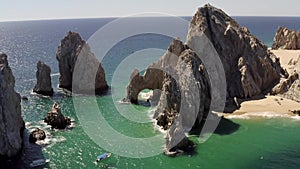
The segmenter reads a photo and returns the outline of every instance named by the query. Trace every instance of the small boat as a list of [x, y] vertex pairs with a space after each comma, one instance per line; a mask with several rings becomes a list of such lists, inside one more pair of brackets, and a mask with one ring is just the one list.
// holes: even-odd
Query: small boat
[[111, 155], [111, 153], [105, 153], [103, 154], [98, 156], [96, 161], [98, 162], [106, 159], [110, 157]]
[[30, 163], [30, 167], [35, 167], [43, 165], [49, 162], [50, 160], [43, 159], [40, 159], [32, 161], [32, 163]]

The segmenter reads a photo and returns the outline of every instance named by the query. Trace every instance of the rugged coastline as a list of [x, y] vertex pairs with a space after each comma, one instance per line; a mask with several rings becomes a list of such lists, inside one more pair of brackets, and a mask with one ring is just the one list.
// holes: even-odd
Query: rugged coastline
[[[146, 70], [143, 76], [139, 75], [138, 69], [134, 71], [131, 76], [129, 85], [127, 87], [127, 94], [126, 99], [136, 104], [138, 94], [142, 89], [162, 90], [160, 100], [154, 117], [157, 121], [157, 124], [167, 131], [166, 144], [166, 154], [172, 154], [179, 152], [184, 152], [191, 145], [184, 134], [204, 122], [210, 111], [219, 112], [223, 110], [208, 110], [212, 99], [217, 99], [222, 96], [211, 96], [211, 90], [206, 70], [202, 62], [199, 58], [204, 59], [211, 54], [202, 51], [201, 42], [197, 40], [197, 36], [201, 36], [205, 35], [209, 39], [219, 55], [225, 71], [227, 87], [225, 112], [232, 112], [237, 115], [244, 111], [247, 100], [259, 100], [260, 96], [265, 97], [271, 93], [274, 95], [283, 94], [290, 90], [292, 86], [286, 82], [295, 83], [299, 77], [286, 70], [280, 63], [280, 58], [273, 53], [246, 28], [241, 26], [233, 19], [220, 9], [214, 7], [210, 5], [206, 5], [198, 9], [191, 21], [187, 37], [187, 41], [184, 43], [174, 38], [167, 51], [160, 60], [150, 65]], [[290, 101], [284, 102], [286, 105], [276, 110], [287, 112], [291, 109], [298, 109], [298, 103], [293, 103], [292, 108]], [[263, 99], [261, 105], [268, 103], [275, 105], [269, 101], [273, 96]], [[277, 108], [277, 106], [267, 106], [264, 108], [271, 110]], [[280, 96], [273, 97], [279, 97], [275, 103], [280, 104]], [[250, 102], [253, 106], [258, 103]], [[190, 111], [199, 108], [196, 112]], [[178, 112], [183, 108], [183, 113]], [[258, 111], [264, 111], [264, 109], [258, 109]], [[295, 96], [294, 92], [289, 94]], [[197, 56], [200, 52], [203, 55]], [[184, 93], [184, 100], [181, 93]], [[189, 104], [189, 108], [184, 106]], [[246, 109], [250, 113], [252, 110]], [[195, 91], [201, 91], [196, 94]], [[189, 79], [193, 77], [196, 79]]]

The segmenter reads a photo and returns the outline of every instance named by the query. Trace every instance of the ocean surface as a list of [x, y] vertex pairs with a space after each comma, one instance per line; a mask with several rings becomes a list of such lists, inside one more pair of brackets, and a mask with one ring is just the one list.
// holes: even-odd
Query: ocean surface
[[[9, 63], [13, 71], [16, 81], [16, 90], [23, 96], [29, 96], [29, 101], [22, 101], [22, 116], [26, 123], [25, 140], [25, 146], [21, 159], [12, 161], [7, 164], [1, 164], [0, 168], [30, 168], [29, 164], [34, 160], [45, 158], [51, 161], [40, 168], [113, 168], [124, 169], [141, 168], [150, 169], [154, 168], [175, 169], [189, 168], [212, 169], [292, 169], [300, 167], [300, 120], [291, 118], [271, 118], [235, 119], [223, 120], [214, 134], [205, 143], [200, 143], [198, 136], [189, 136], [197, 145], [195, 153], [174, 158], [160, 154], [145, 158], [132, 158], [113, 153], [109, 159], [97, 164], [95, 160], [98, 155], [107, 151], [101, 142], [94, 142], [85, 131], [85, 123], [81, 122], [72, 98], [56, 93], [52, 98], [42, 97], [31, 94], [36, 81], [35, 74], [37, 61], [42, 60], [52, 68], [52, 84], [55, 91], [57, 91], [58, 79], [58, 63], [56, 59], [56, 51], [61, 39], [65, 36], [69, 30], [79, 32], [83, 39], [87, 40], [99, 29], [109, 22], [116, 20], [113, 18], [105, 18], [101, 19], [84, 19], [62, 20], [6, 22], [0, 22], [0, 50], [8, 55]], [[145, 138], [161, 134], [153, 125], [148, 115], [154, 108], [141, 105], [118, 105], [117, 101], [122, 99], [125, 95], [125, 87], [128, 82], [128, 77], [117, 76], [119, 83], [114, 83], [114, 72], [124, 70], [131, 71], [136, 67], [147, 62], [145, 66], [158, 59], [164, 52], [171, 41], [171, 37], [149, 33], [135, 35], [121, 41], [112, 47], [106, 54], [102, 61], [111, 90], [107, 95], [96, 98], [97, 105], [104, 118], [112, 128], [121, 133], [130, 137]], [[285, 26], [291, 29], [300, 29], [300, 18], [294, 17], [234, 17], [242, 26], [246, 26], [251, 32], [270, 47], [272, 44], [275, 33], [278, 26]], [[74, 122], [71, 127], [65, 130], [52, 130], [43, 123], [43, 119], [55, 101], [60, 102], [63, 114], [72, 118]], [[28, 132], [37, 127], [44, 129], [47, 134], [47, 139], [35, 145], [28, 143]], [[150, 120], [143, 123], [132, 122], [119, 113], [121, 108], [123, 112], [129, 113], [136, 110]], [[128, 55], [135, 55], [144, 59], [136, 59], [127, 67], [119, 66]], [[112, 146], [136, 149], [136, 144], [121, 144]], [[98, 111], [91, 108], [86, 108], [86, 119], [91, 116], [91, 112]], [[137, 52], [146, 48], [159, 49], [144, 53]], [[90, 98], [81, 97], [78, 101], [83, 103]], [[98, 128], [90, 129], [96, 135], [100, 133]], [[184, 17], [188, 22], [191, 17]], [[166, 23], [169, 18], [164, 18]], [[142, 18], [146, 20], [152, 18]]]

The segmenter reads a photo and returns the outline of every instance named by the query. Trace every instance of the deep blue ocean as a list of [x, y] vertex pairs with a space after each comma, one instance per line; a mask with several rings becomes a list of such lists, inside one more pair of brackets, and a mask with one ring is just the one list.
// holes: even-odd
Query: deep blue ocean
[[[111, 157], [102, 163], [96, 164], [94, 162], [97, 155], [107, 151], [100, 145], [103, 143], [95, 143], [85, 132], [76, 114], [72, 98], [56, 94], [51, 98], [41, 98], [31, 93], [36, 81], [35, 77], [36, 71], [36, 64], [40, 59], [50, 66], [52, 71], [52, 85], [56, 92], [59, 79], [58, 63], [56, 59], [56, 52], [61, 39], [71, 30], [80, 33], [83, 39], [87, 40], [99, 29], [116, 18], [102, 18], [100, 19], [82, 19], [35, 21], [0, 22], [0, 52], [7, 53], [10, 66], [13, 71], [16, 81], [15, 89], [23, 96], [29, 96], [29, 101], [22, 101], [22, 115], [26, 123], [25, 140], [23, 154], [20, 160], [12, 161], [4, 165], [0, 164], [0, 168], [30, 168], [29, 164], [34, 160], [42, 158], [50, 159], [50, 162], [40, 168], [147, 168], [178, 168], [229, 169], [276, 168], [289, 169], [300, 168], [300, 135], [298, 134], [300, 126], [299, 120], [291, 119], [234, 119], [223, 122], [218, 126], [229, 130], [229, 132], [216, 132], [206, 143], [198, 144], [196, 153], [175, 158], [168, 157], [162, 154], [145, 158], [129, 158], [113, 153]], [[113, 75], [118, 65], [129, 55], [142, 49], [151, 48], [157, 48], [162, 50], [148, 57], [143, 56], [149, 64], [160, 57], [168, 47], [172, 38], [164, 35], [148, 34], [141, 34], [122, 40], [110, 49], [102, 61], [102, 65], [106, 73], [107, 80], [112, 90], [119, 89], [117, 100], [125, 96], [125, 87], [128, 82], [128, 78], [121, 79], [122, 83], [114, 85], [111, 84]], [[120, 115], [115, 107], [111, 93], [96, 99], [98, 106], [106, 120], [119, 132], [134, 137], [144, 138], [156, 135], [160, 132], [153, 128], [153, 123], [134, 123]], [[296, 17], [234, 17], [239, 24], [248, 28], [250, 32], [270, 47], [277, 28], [283, 26], [293, 29], [300, 29], [300, 18]], [[51, 130], [48, 126], [44, 125], [42, 121], [55, 101], [60, 101], [63, 115], [69, 116], [75, 121], [72, 128], [62, 131]], [[28, 144], [28, 132], [36, 127], [44, 129], [47, 133], [47, 139], [36, 145]], [[147, 114], [151, 108], [137, 105], [123, 105], [122, 109], [129, 112], [135, 110]], [[132, 62], [133, 67], [141, 63], [137, 62]], [[191, 136], [192, 140], [197, 141], [196, 136]], [[125, 145], [134, 149], [136, 145]], [[89, 99], [82, 97], [82, 103]], [[182, 17], [189, 21], [192, 17]], [[166, 23], [169, 18], [164, 18]], [[142, 18], [146, 20], [152, 18]], [[95, 110], [85, 110], [91, 112]]]

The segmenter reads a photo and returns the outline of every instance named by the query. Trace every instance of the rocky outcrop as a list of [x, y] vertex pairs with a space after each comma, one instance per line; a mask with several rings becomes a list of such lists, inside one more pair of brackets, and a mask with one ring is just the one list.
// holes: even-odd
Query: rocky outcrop
[[46, 135], [44, 131], [38, 128], [35, 129], [35, 130], [30, 133], [29, 138], [29, 142], [31, 143], [35, 143], [36, 141], [43, 140], [46, 138]]
[[300, 102], [300, 79], [299, 75], [300, 71], [300, 56], [296, 59], [292, 59], [289, 61], [287, 69], [288, 69], [290, 74], [288, 77], [289, 78], [281, 78], [280, 83], [277, 84], [272, 90], [272, 94], [276, 95], [280, 95], [282, 97], [293, 100], [297, 102]]
[[19, 94], [15, 92], [14, 88], [15, 84], [15, 79], [11, 70], [9, 66], [6, 54], [0, 54], [0, 112], [0, 156], [8, 157], [12, 157], [18, 155], [22, 147], [22, 135], [24, 128], [24, 122], [21, 116], [21, 108], [20, 101], [21, 103], [21, 98]]
[[191, 22], [187, 39], [187, 45], [191, 48], [197, 51], [199, 47], [197, 43], [197, 37], [203, 33], [210, 40], [220, 57], [225, 71], [227, 84], [227, 98], [231, 98], [235, 97], [242, 98], [248, 98], [262, 93], [272, 88], [279, 81], [282, 69], [278, 61], [276, 63], [276, 56], [272, 53], [268, 51], [267, 46], [258, 40], [255, 36], [251, 35], [248, 29], [240, 26], [237, 22], [226, 14], [221, 10], [209, 5], [205, 5], [205, 7], [198, 9]]
[[276, 32], [276, 34], [274, 38], [274, 42], [272, 46], [272, 49], [280, 49], [295, 50], [300, 49], [300, 30], [296, 31], [294, 30], [290, 30], [287, 28], [283, 27], [279, 27]]
[[78, 33], [73, 32], [69, 32], [67, 36], [62, 40], [57, 52], [56, 57], [59, 63], [59, 70], [60, 74], [59, 83], [59, 87], [75, 92], [73, 93], [90, 94], [100, 94], [104, 93], [108, 90], [108, 86], [105, 77], [105, 73], [100, 63], [94, 54], [91, 50], [88, 44], [82, 39]]
[[43, 62], [39, 61], [37, 64], [37, 71], [36, 73], [37, 83], [34, 88], [33, 91], [33, 92], [44, 95], [48, 96], [52, 96], [53, 94], [53, 90], [51, 80], [51, 75], [50, 77], [51, 71], [50, 67]]
[[[198, 9], [191, 21], [188, 33], [186, 44], [184, 44], [178, 40], [174, 40], [171, 44], [166, 54], [157, 62], [150, 65], [146, 72], [158, 73], [160, 77], [163, 73], [163, 80], [160, 78], [154, 78], [150, 80], [159, 83], [162, 91], [156, 112], [154, 116], [157, 120], [157, 124], [167, 130], [166, 145], [166, 150], [167, 154], [172, 154], [178, 152], [186, 151], [190, 147], [194, 147], [187, 140], [185, 133], [189, 132], [192, 128], [200, 125], [207, 117], [211, 104], [212, 97], [215, 100], [224, 99], [231, 100], [234, 104], [234, 98], [247, 98], [264, 93], [269, 92], [279, 81], [284, 71], [281, 67], [279, 61], [274, 54], [268, 51], [267, 47], [249, 32], [247, 28], [242, 27], [234, 20], [221, 10], [209, 5], [203, 7]], [[208, 53], [212, 51], [207, 43], [203, 43], [204, 35], [214, 48], [220, 59], [225, 72], [226, 80], [225, 85], [220, 87], [227, 89], [224, 97], [221, 93], [212, 92], [211, 81], [218, 81], [219, 76], [209, 80], [207, 69], [203, 61], [211, 59], [211, 63], [216, 61], [212, 58], [215, 53]], [[141, 81], [131, 78], [129, 91], [134, 91], [135, 86], [139, 86]], [[163, 71], [162, 74], [148, 69], [154, 66]], [[215, 105], [216, 110], [212, 111], [224, 111]], [[216, 71], [220, 66], [213, 69], [209, 67], [210, 70]], [[139, 92], [139, 88], [135, 93]]]
[[139, 70], [135, 69], [132, 73], [130, 77], [130, 82], [126, 89], [127, 90], [126, 101], [130, 101], [132, 103], [137, 104], [138, 102], [138, 95], [142, 90], [147, 89], [155, 90], [156, 89], [161, 90], [162, 88], [164, 77], [164, 73], [167, 71], [172, 71], [173, 67], [175, 67], [177, 63], [178, 57], [179, 54], [183, 51], [185, 47], [181, 41], [177, 39], [174, 39], [170, 45], [166, 54], [159, 60], [148, 67], [145, 72], [144, 75], [140, 75]]
[[61, 109], [59, 103], [55, 102], [52, 107], [50, 113], [49, 111], [47, 115], [44, 119], [44, 123], [45, 122], [53, 128], [58, 129], [64, 129], [69, 125], [71, 124], [71, 119], [67, 117], [64, 117], [62, 113], [61, 114]]

